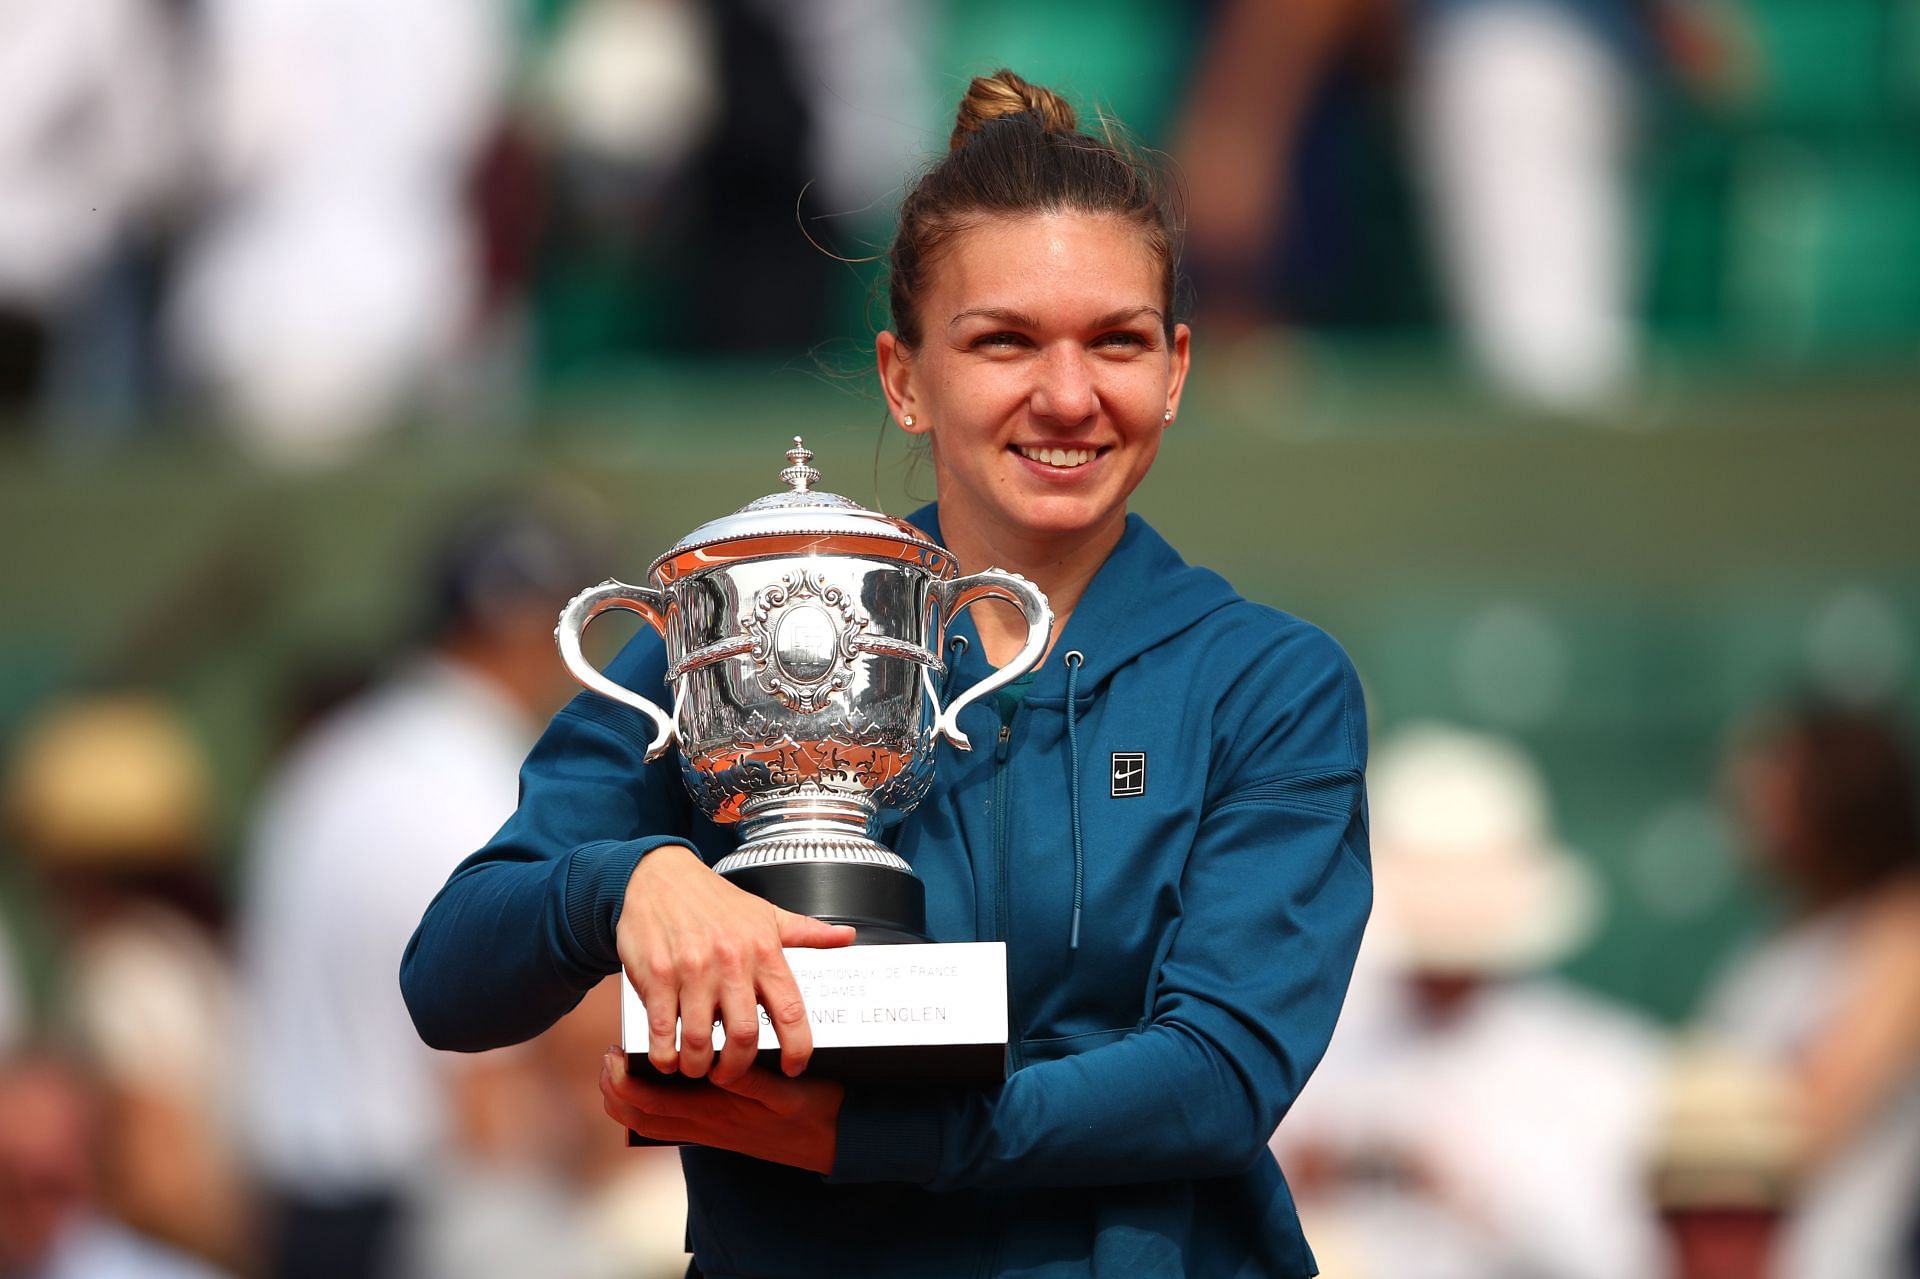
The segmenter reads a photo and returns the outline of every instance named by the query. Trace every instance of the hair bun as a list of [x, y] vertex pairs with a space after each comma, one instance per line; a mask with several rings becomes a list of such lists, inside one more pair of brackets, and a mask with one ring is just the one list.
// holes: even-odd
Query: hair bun
[[1022, 114], [1033, 115], [1043, 132], [1077, 132], [1077, 117], [1072, 107], [1060, 95], [1042, 86], [1033, 85], [1008, 69], [1002, 68], [990, 76], [973, 78], [961, 102], [949, 141], [949, 150], [956, 150], [972, 135], [990, 121]]

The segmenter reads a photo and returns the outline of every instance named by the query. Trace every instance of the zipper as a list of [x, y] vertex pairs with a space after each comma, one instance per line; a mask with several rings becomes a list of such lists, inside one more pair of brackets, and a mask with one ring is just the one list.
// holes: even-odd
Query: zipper
[[[996, 938], [1004, 942], [1008, 935], [1008, 887], [1009, 873], [1007, 793], [1007, 763], [1010, 753], [1011, 721], [1011, 717], [1003, 721], [998, 731], [994, 757], [995, 769], [993, 814], [993, 838], [996, 878], [994, 894]], [[1024, 1064], [1016, 1027], [1010, 1014], [1009, 1037], [1009, 1072], [1020, 1070]]]

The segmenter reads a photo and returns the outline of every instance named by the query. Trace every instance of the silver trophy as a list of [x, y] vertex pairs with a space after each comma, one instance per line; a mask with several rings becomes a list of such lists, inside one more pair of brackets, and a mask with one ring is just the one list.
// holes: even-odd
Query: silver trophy
[[[555, 634], [567, 667], [584, 686], [646, 715], [657, 730], [646, 755], [650, 761], [677, 744], [683, 779], [699, 808], [716, 823], [740, 823], [743, 842], [714, 868], [730, 881], [789, 910], [855, 926], [861, 943], [925, 941], [924, 887], [907, 862], [876, 839], [883, 812], [904, 813], [921, 800], [932, 780], [936, 740], [943, 737], [962, 751], [971, 746], [956, 720], [967, 705], [1021, 676], [1039, 661], [1049, 641], [1053, 616], [1045, 598], [1026, 578], [996, 569], [959, 577], [952, 556], [909, 524], [813, 487], [820, 477], [797, 436], [781, 478], [788, 487], [696, 529], [650, 565], [647, 587], [610, 580], [577, 595], [563, 611]], [[1029, 630], [1018, 655], [942, 707], [944, 633], [961, 609], [993, 597], [1018, 606]], [[613, 608], [635, 612], [660, 632], [666, 644], [672, 711], [607, 678], [581, 652], [581, 635], [592, 619]]]

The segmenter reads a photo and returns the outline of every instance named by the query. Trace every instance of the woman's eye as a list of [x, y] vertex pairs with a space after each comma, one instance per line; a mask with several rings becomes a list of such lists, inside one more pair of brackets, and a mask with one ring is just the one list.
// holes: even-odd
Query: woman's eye
[[1107, 333], [1096, 339], [1095, 346], [1118, 350], [1145, 350], [1149, 345], [1148, 340], [1141, 334], [1128, 331]]
[[977, 349], [1009, 349], [1026, 344], [1024, 336], [1016, 333], [1003, 331], [985, 334], [975, 339], [972, 344]]

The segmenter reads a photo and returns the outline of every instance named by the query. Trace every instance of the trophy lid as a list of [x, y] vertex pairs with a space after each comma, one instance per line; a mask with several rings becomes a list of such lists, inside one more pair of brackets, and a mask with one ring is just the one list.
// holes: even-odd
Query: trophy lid
[[798, 435], [786, 455], [789, 465], [778, 473], [788, 487], [754, 500], [733, 513], [714, 519], [694, 529], [651, 565], [650, 575], [663, 586], [702, 569], [743, 560], [812, 554], [855, 555], [917, 563], [937, 577], [949, 577], [954, 567], [950, 554], [906, 521], [864, 508], [849, 498], [814, 488], [821, 474], [809, 464], [813, 454]]

